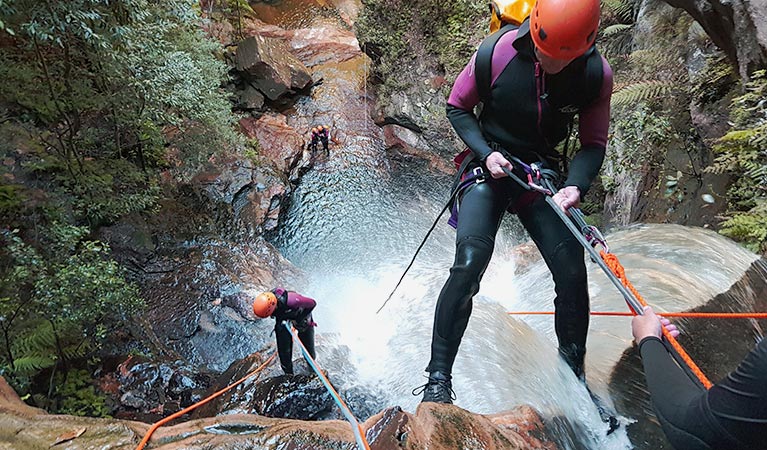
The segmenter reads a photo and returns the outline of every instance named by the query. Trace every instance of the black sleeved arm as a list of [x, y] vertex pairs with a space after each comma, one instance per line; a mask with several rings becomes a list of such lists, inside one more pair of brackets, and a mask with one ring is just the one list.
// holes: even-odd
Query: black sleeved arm
[[564, 186], [574, 186], [578, 187], [581, 193], [581, 197], [585, 196], [598, 173], [604, 160], [606, 150], [604, 146], [596, 145], [585, 145], [576, 154], [571, 162], [566, 181]]
[[696, 384], [674, 360], [664, 345], [657, 337], [647, 337], [639, 344], [648, 387], [656, 413], [667, 436], [676, 449], [767, 449], [767, 351], [767, 341], [762, 341], [734, 371], [707, 391]]
[[446, 108], [447, 117], [457, 134], [478, 159], [484, 162], [488, 155], [493, 152], [483, 134], [478, 120], [472, 111], [468, 111], [448, 104]]

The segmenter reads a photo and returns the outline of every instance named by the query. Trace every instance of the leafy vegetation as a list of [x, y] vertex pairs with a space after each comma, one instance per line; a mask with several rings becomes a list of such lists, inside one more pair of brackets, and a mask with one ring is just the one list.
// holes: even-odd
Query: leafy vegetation
[[439, 63], [450, 78], [454, 78], [466, 64], [482, 37], [488, 33], [489, 19], [487, 2], [475, 0], [459, 0], [451, 2], [432, 0], [423, 0], [416, 2], [400, 0], [363, 0], [364, 7], [356, 25], [358, 38], [368, 54], [372, 54], [376, 62], [376, 75], [383, 82], [382, 89], [384, 94], [390, 93], [402, 87], [397, 84], [402, 77], [398, 76], [407, 62], [413, 60], [423, 53], [437, 56]]
[[87, 239], [88, 228], [53, 223], [37, 239], [40, 246], [34, 247], [24, 242], [18, 230], [4, 230], [0, 236], [3, 245], [0, 255], [0, 329], [2, 336], [0, 359], [0, 371], [23, 393], [28, 389], [33, 377], [44, 369], [67, 368], [71, 362], [87, 356], [98, 350], [108, 336], [108, 327], [121, 324], [140, 308], [143, 303], [139, 296], [137, 287], [126, 281], [122, 269], [108, 257], [109, 248], [101, 242]]
[[762, 70], [754, 73], [750, 82], [745, 83], [745, 93], [733, 100], [731, 115], [732, 129], [719, 140], [715, 148], [717, 155], [713, 165], [708, 170], [717, 173], [731, 173], [734, 180], [728, 190], [728, 217], [722, 224], [721, 233], [734, 239], [741, 241], [751, 250], [762, 253], [767, 252], [767, 107], [764, 100], [767, 96], [767, 71]]
[[[183, 177], [207, 162], [216, 151], [242, 145], [234, 130], [229, 101], [220, 86], [226, 75], [219, 44], [203, 36], [197, 0], [72, 0], [64, 2], [25, 0], [0, 0], [0, 150], [0, 316], [0, 372], [22, 393], [32, 394], [40, 406], [57, 406], [56, 398], [66, 397], [62, 411], [98, 414], [104, 412], [84, 410], [82, 405], [95, 402], [93, 388], [82, 383], [87, 374], [76, 372], [105, 344], [109, 328], [127, 319], [143, 305], [135, 285], [127, 281], [125, 271], [110, 257], [109, 246], [92, 238], [92, 231], [132, 213], [152, 213], [163, 194], [158, 178], [161, 170]], [[229, 10], [247, 15], [247, 1], [227, 0]], [[46, 386], [48, 401], [40, 399], [40, 386]]]

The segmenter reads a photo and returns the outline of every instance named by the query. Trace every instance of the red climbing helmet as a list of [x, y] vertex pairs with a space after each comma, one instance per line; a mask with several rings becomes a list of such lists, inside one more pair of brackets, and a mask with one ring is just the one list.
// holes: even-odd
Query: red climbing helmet
[[533, 8], [530, 18], [530, 31], [535, 45], [544, 55], [557, 59], [574, 59], [582, 55], [594, 44], [600, 19], [600, 0], [538, 0]]
[[277, 298], [273, 292], [268, 291], [260, 294], [256, 297], [253, 303], [253, 311], [255, 315], [259, 317], [264, 318], [270, 317], [276, 308], [277, 304]]

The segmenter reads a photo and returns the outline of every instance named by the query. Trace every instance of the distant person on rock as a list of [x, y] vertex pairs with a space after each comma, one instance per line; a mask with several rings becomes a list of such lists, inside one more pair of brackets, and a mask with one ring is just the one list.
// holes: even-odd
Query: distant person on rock
[[308, 147], [312, 155], [316, 153], [318, 145], [320, 141], [319, 132], [318, 127], [313, 127], [311, 130], [311, 139], [309, 145], [308, 143]]
[[733, 372], [707, 390], [694, 381], [676, 362], [661, 339], [663, 325], [675, 338], [680, 332], [666, 319], [659, 319], [650, 307], [646, 307], [643, 315], [634, 317], [632, 321], [632, 333], [640, 351], [649, 393], [657, 416], [668, 439], [676, 450], [746, 450], [767, 449], [767, 340], [762, 339]]
[[292, 357], [293, 341], [290, 333], [282, 323], [291, 322], [298, 332], [299, 338], [311, 356], [315, 358], [314, 328], [317, 324], [313, 321], [312, 312], [316, 305], [316, 301], [308, 297], [303, 296], [295, 292], [278, 287], [271, 291], [263, 292], [256, 297], [253, 303], [253, 310], [256, 316], [263, 318], [272, 317], [276, 319], [275, 329], [277, 348], [281, 366], [285, 374], [292, 375], [293, 371]]
[[319, 135], [319, 139], [322, 144], [324, 153], [329, 156], [329, 146], [330, 132], [329, 127], [321, 125], [318, 127]]

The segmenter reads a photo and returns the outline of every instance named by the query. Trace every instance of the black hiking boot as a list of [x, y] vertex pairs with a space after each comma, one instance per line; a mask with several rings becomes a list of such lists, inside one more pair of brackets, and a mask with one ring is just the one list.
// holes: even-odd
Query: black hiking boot
[[419, 395], [423, 392], [423, 398], [420, 402], [433, 402], [447, 404], [451, 404], [456, 399], [454, 391], [452, 389], [451, 376], [447, 374], [438, 371], [430, 373], [428, 382], [424, 385], [417, 388], [412, 391], [413, 395]]

